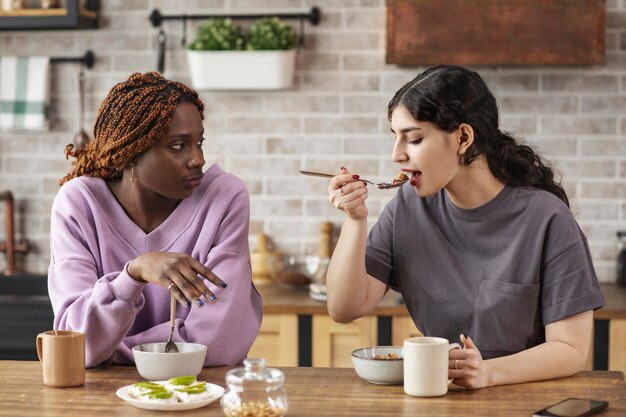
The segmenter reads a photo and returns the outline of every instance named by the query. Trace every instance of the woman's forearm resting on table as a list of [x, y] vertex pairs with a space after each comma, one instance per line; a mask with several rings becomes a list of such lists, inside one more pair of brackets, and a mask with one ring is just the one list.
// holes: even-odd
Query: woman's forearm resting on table
[[586, 311], [546, 325], [546, 342], [534, 347], [510, 356], [501, 357], [485, 361], [488, 376], [487, 381], [487, 386], [503, 385], [563, 377], [575, 374], [583, 369], [588, 357], [591, 344], [593, 317], [593, 311]]

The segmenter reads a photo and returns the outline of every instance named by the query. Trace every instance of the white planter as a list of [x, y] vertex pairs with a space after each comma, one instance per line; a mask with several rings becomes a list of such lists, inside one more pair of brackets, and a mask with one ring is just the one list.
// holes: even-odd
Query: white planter
[[196, 89], [227, 90], [234, 90], [245, 89], [249, 90], [264, 89], [283, 89], [292, 87], [295, 63], [295, 49], [283, 51], [197, 51], [187, 50], [187, 54], [192, 86]]

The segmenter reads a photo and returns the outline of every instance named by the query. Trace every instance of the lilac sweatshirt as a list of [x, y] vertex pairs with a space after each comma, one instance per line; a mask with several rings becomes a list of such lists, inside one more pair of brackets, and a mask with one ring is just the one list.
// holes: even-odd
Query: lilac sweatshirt
[[126, 267], [128, 263], [140, 254], [157, 251], [187, 253], [209, 268], [229, 286], [225, 290], [205, 280], [218, 299], [214, 304], [202, 297], [205, 306], [186, 308], [178, 303], [174, 340], [200, 343], [209, 347], [204, 366], [234, 365], [244, 359], [259, 330], [262, 314], [262, 304], [260, 296], [252, 284], [248, 241], [249, 219], [249, 197], [246, 187], [240, 179], [223, 171], [218, 165], [213, 165], [205, 174], [201, 184], [190, 197], [183, 200], [174, 211], [159, 227], [147, 234], [129, 218], [103, 180], [99, 178], [77, 177], [62, 186], [53, 203], [51, 219], [51, 261], [48, 280], [49, 293], [55, 315], [54, 328], [83, 331], [86, 335], [86, 363], [89, 368], [104, 362], [126, 364], [133, 364], [132, 347], [142, 343], [166, 341], [169, 335], [169, 291], [161, 286], [139, 282], [128, 275]]

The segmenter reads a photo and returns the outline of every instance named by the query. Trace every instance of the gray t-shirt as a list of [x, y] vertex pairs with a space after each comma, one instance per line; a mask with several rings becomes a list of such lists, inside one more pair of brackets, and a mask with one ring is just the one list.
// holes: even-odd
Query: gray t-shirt
[[531, 187], [506, 187], [490, 202], [476, 209], [460, 209], [450, 202], [444, 190], [432, 196], [423, 198], [416, 195], [412, 186], [404, 185], [386, 207], [369, 234], [366, 255], [367, 272], [401, 293], [412, 318], [422, 333], [457, 341], [461, 332], [471, 337], [485, 359], [512, 354], [545, 342], [544, 325], [584, 311], [604, 306], [604, 297], [596, 277], [586, 239], [567, 206], [551, 193]]

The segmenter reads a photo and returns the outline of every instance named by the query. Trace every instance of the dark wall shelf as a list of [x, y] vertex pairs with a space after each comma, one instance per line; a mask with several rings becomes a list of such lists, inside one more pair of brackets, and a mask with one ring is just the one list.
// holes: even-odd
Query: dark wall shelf
[[67, 4], [66, 8], [51, 9], [28, 9], [13, 11], [8, 11], [0, 12], [0, 30], [44, 30], [67, 29], [94, 29], [98, 27], [98, 10], [99, 2], [96, 0], [91, 0], [87, 1], [86, 7], [81, 8], [79, 4], [79, 0], [67, 0]]

